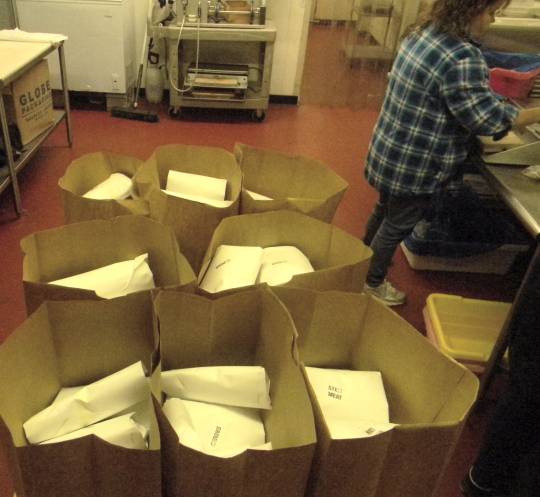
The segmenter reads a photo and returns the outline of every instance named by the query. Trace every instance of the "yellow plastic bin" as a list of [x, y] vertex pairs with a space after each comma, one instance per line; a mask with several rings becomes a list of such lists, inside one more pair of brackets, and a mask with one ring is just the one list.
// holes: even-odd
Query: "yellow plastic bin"
[[444, 294], [430, 294], [427, 299], [424, 314], [428, 338], [443, 352], [477, 373], [482, 373], [489, 358], [494, 345], [508, 315], [511, 304], [502, 302], [464, 298], [460, 296]]

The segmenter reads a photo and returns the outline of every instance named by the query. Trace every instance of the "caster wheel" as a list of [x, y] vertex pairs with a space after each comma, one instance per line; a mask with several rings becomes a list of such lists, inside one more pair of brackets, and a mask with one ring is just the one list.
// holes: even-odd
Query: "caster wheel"
[[258, 109], [251, 112], [251, 119], [255, 122], [262, 122], [264, 121], [266, 116], [266, 112], [262, 110]]
[[170, 107], [168, 111], [169, 116], [172, 118], [176, 119], [180, 118], [181, 114], [181, 112], [180, 108], [176, 107]]

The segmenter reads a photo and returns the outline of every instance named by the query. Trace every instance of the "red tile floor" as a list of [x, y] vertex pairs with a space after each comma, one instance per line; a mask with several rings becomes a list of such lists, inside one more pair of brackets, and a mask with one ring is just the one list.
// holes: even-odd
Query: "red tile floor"
[[[350, 186], [336, 214], [335, 225], [360, 238], [376, 194], [363, 180], [363, 165], [371, 133], [383, 95], [387, 68], [384, 64], [373, 62], [350, 64], [340, 49], [344, 31], [341, 26], [313, 26], [310, 33], [300, 105], [271, 105], [264, 123], [252, 123], [244, 115], [220, 112], [187, 111], [179, 121], [168, 118], [166, 103], [156, 108], [161, 118], [159, 123], [147, 123], [111, 117], [108, 112], [92, 110], [72, 110], [74, 142], [72, 149], [66, 146], [65, 129], [62, 125], [54, 132], [20, 176], [20, 181], [24, 213], [19, 219], [14, 216], [10, 194], [6, 191], [0, 199], [0, 243], [2, 258], [0, 285], [0, 343], [25, 319], [25, 313], [21, 280], [22, 258], [18, 241], [27, 234], [63, 224], [63, 216], [58, 181], [71, 161], [83, 154], [103, 150], [107, 150], [146, 159], [157, 145], [176, 143], [222, 147], [231, 151], [235, 142], [310, 156], [323, 161], [349, 182]], [[505, 276], [417, 271], [411, 269], [400, 250], [390, 271], [390, 279], [409, 294], [407, 304], [395, 310], [425, 335], [422, 311], [427, 296], [434, 292], [457, 294], [469, 297], [511, 301], [519, 281], [519, 273]], [[443, 480], [438, 497], [460, 497], [457, 483], [473, 458], [496, 395], [495, 389], [490, 392], [488, 401], [473, 412], [464, 430], [462, 438]], [[0, 497], [12, 497], [11, 481], [0, 452]]]

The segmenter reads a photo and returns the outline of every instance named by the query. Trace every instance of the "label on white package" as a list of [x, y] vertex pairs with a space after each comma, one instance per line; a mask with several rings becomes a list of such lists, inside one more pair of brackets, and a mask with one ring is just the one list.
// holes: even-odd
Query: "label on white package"
[[310, 384], [314, 392], [332, 439], [343, 439], [362, 438], [376, 435], [392, 429], [395, 425], [389, 421], [389, 409], [380, 372], [372, 371], [356, 371], [305, 367], [306, 373]]
[[206, 403], [172, 398], [165, 401], [163, 411], [177, 434], [182, 445], [207, 454], [225, 458], [233, 457], [250, 448], [268, 450], [269, 448], [265, 440], [265, 430], [258, 409], [253, 409], [218, 405]]

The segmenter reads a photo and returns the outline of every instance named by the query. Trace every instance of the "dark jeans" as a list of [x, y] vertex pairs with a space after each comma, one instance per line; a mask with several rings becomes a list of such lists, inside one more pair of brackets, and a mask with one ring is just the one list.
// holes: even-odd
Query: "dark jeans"
[[424, 216], [430, 204], [431, 196], [427, 195], [404, 197], [391, 196], [381, 193], [378, 201], [368, 221], [363, 242], [373, 250], [373, 255], [365, 283], [372, 287], [379, 286], [384, 280], [397, 247], [412, 231], [414, 227]]
[[516, 309], [517, 315], [510, 332], [509, 351], [510, 366], [508, 388], [498, 403], [497, 408], [491, 421], [473, 470], [473, 478], [481, 486], [504, 490], [515, 484], [518, 476], [528, 474], [527, 480], [517, 484], [521, 487], [520, 495], [534, 496], [538, 495], [540, 480], [540, 308], [540, 273], [531, 273], [532, 290], [523, 305]]

